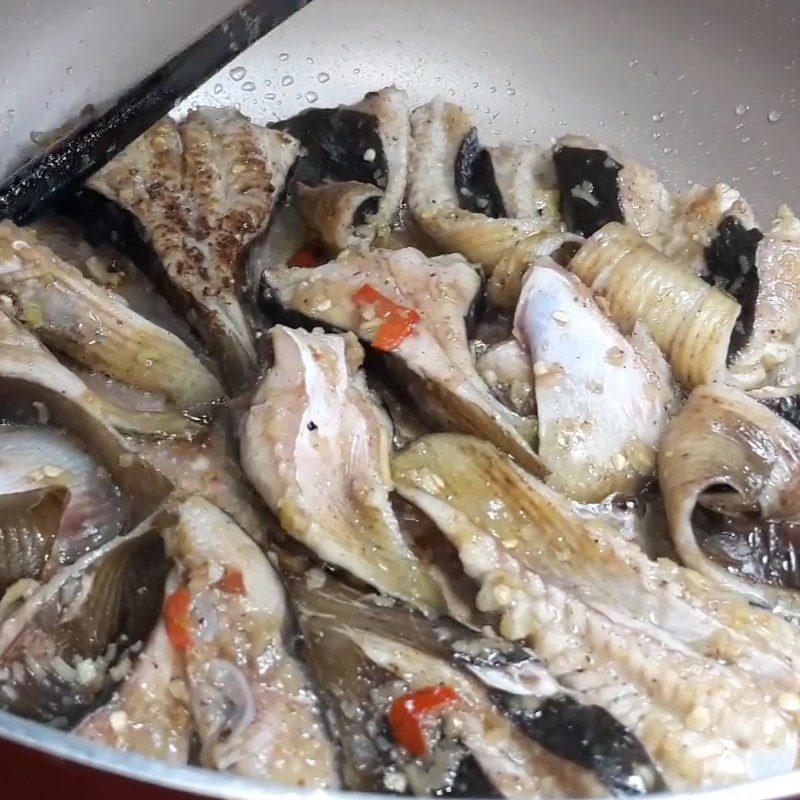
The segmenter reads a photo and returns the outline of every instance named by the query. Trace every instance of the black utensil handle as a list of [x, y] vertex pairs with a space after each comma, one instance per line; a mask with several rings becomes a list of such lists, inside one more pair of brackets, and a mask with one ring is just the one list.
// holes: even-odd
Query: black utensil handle
[[108, 111], [57, 143], [53, 148], [23, 165], [0, 186], [0, 218], [10, 218], [20, 224], [37, 216], [65, 189], [80, 182], [106, 163], [229, 61], [310, 1], [306, 0], [251, 0], [123, 95]]

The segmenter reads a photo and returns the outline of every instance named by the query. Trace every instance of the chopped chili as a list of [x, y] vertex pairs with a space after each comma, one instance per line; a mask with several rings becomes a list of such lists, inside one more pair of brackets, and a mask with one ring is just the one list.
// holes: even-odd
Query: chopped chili
[[458, 693], [452, 688], [445, 686], [435, 686], [408, 693], [396, 699], [390, 707], [388, 718], [394, 741], [415, 756], [425, 756], [429, 750], [426, 734], [426, 727], [437, 714], [460, 700]]
[[180, 649], [187, 649], [192, 643], [189, 615], [192, 603], [192, 598], [188, 589], [181, 588], [166, 597], [164, 609], [165, 624], [169, 639], [173, 646]]
[[421, 318], [417, 311], [400, 305], [383, 295], [371, 286], [366, 283], [351, 296], [356, 305], [370, 305], [374, 306], [376, 317], [382, 320], [382, 324], [378, 328], [373, 339], [372, 344], [378, 349], [386, 351], [394, 351], [407, 339], [414, 333], [415, 329]]
[[242, 572], [239, 570], [226, 570], [225, 575], [214, 585], [219, 589], [224, 592], [231, 594], [244, 594], [245, 588]]
[[287, 264], [292, 267], [311, 268], [320, 266], [329, 260], [329, 254], [326, 248], [320, 243], [313, 242], [301, 248], [292, 255]]

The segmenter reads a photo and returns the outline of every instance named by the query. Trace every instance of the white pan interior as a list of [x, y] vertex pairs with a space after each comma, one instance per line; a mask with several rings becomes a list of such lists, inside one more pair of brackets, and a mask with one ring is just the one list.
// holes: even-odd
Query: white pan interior
[[800, 206], [800, 117], [797, 93], [800, 82], [800, 5], [794, 0], [722, 0], [658, 2], [647, 0], [381, 0], [316, 0], [233, 62], [180, 106], [238, 104], [243, 112], [261, 122], [285, 118], [310, 105], [327, 106], [359, 99], [365, 92], [393, 83], [409, 91], [413, 103], [425, 102], [437, 93], [468, 108], [475, 115], [483, 141], [513, 140], [543, 142], [568, 132], [590, 134], [660, 168], [671, 187], [720, 181], [737, 186], [767, 222], [780, 202]]

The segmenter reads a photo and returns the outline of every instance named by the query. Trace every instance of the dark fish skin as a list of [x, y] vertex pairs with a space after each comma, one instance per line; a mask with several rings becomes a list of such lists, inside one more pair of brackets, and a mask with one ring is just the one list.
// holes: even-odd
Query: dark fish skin
[[489, 152], [482, 147], [478, 139], [477, 129], [473, 127], [463, 139], [456, 156], [454, 168], [454, 179], [461, 208], [473, 212], [481, 213], [491, 218], [508, 217], [502, 195], [497, 184], [493, 164]]
[[0, 625], [0, 708], [31, 719], [69, 726], [107, 700], [115, 684], [112, 675], [103, 671], [84, 684], [65, 678], [53, 663], [56, 655], [70, 665], [74, 659], [99, 659], [110, 645], [132, 644], [146, 639], [161, 613], [164, 582], [170, 566], [154, 521], [149, 521], [136, 531], [112, 541], [59, 572]]
[[[300, 142], [304, 151], [297, 164], [293, 179], [313, 187], [323, 182], [356, 181], [375, 185], [382, 189], [386, 187], [388, 168], [386, 158], [379, 134], [377, 117], [348, 108], [310, 108], [287, 120], [275, 123], [272, 127], [290, 134]], [[365, 160], [364, 155], [368, 150], [374, 150], [375, 159]]]
[[[330, 620], [335, 619], [338, 624], [383, 635], [465, 668], [472, 666], [500, 669], [536, 658], [532, 651], [520, 644], [500, 639], [485, 638], [448, 618], [427, 620], [417, 613], [399, 605], [388, 607], [374, 605], [361, 593], [336, 581], [329, 575], [323, 588], [311, 590], [301, 578], [289, 579], [287, 588], [295, 603], [317, 678], [333, 699], [337, 717], [341, 715], [341, 700], [346, 697], [353, 698], [357, 707], [369, 696], [369, 689], [359, 680], [380, 678], [377, 669]], [[667, 789], [663, 779], [639, 740], [601, 707], [581, 704], [564, 695], [539, 696], [514, 694], [488, 685], [489, 696], [498, 708], [512, 720], [522, 732], [555, 755], [592, 771], [600, 782], [616, 796], [639, 795]], [[375, 741], [362, 732], [361, 740], [369, 743], [370, 760], [364, 760], [366, 774], [374, 781], [384, 757]], [[469, 796], [490, 797], [487, 786], [477, 790], [481, 776], [470, 771]], [[337, 725], [353, 726], [353, 714], [338, 720]], [[481, 674], [467, 669], [472, 678]]]
[[[622, 165], [603, 150], [561, 146], [555, 150], [553, 156], [558, 188], [561, 196], [561, 213], [570, 231], [585, 237], [589, 237], [609, 222], [625, 223], [620, 199], [619, 180]], [[591, 193], [598, 205], [592, 204], [583, 198], [574, 196], [572, 190], [580, 187], [585, 182], [591, 184]]]
[[752, 332], [755, 314], [755, 307], [759, 289], [759, 278], [756, 266], [756, 253], [758, 245], [764, 234], [757, 228], [747, 229], [737, 217], [725, 216], [717, 227], [717, 234], [704, 251], [708, 274], [703, 276], [704, 280], [728, 292], [740, 303], [742, 310], [729, 346], [729, 360], [735, 356], [747, 342]]
[[365, 224], [370, 217], [377, 213], [381, 198], [377, 196], [368, 198], [361, 203], [357, 208], [353, 216], [352, 223], [352, 228], [357, 228]]
[[800, 523], [783, 520], [760, 519], [756, 514], [739, 517], [733, 517], [697, 505], [693, 512], [692, 523], [697, 535], [698, 543], [707, 556], [736, 573], [756, 582], [796, 590], [800, 589]]
[[63, 512], [68, 500], [68, 490], [64, 487], [49, 487], [0, 497], [0, 595], [16, 581], [25, 578], [39, 579], [52, 554]]
[[494, 690], [490, 693], [495, 703], [531, 738], [558, 756], [592, 770], [607, 789], [615, 796], [633, 796], [668, 790], [665, 782], [642, 745], [630, 732], [601, 707], [580, 704], [565, 695], [548, 697], [539, 704], [528, 705], [523, 697]]
[[762, 402], [778, 415], [798, 428], [800, 428], [800, 395], [792, 395], [784, 397], [765, 400]]

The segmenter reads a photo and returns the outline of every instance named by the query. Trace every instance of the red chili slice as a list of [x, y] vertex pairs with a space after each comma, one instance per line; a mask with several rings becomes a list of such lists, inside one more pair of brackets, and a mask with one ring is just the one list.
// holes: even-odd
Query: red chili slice
[[425, 756], [429, 750], [426, 735], [426, 727], [439, 712], [459, 701], [460, 697], [454, 689], [446, 686], [436, 686], [412, 692], [398, 698], [393, 702], [389, 712], [389, 722], [394, 741], [415, 756]]

